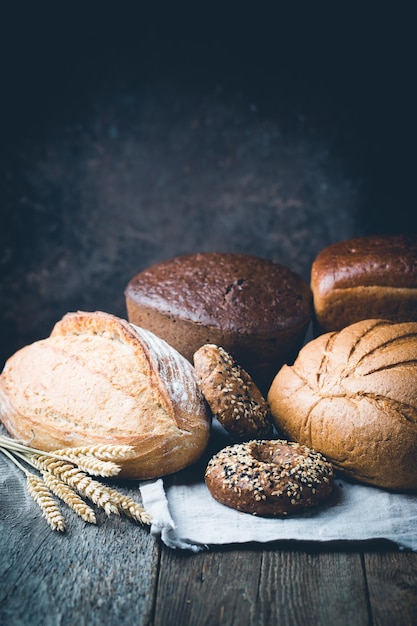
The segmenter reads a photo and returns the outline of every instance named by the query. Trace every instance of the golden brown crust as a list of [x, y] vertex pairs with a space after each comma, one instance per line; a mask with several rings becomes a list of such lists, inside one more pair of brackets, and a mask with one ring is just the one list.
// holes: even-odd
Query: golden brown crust
[[268, 397], [273, 418], [278, 429], [287, 437], [320, 451], [343, 473], [362, 482], [396, 490], [417, 490], [417, 323], [396, 323], [380, 320], [365, 320], [349, 326], [341, 331], [323, 335], [305, 345], [292, 367], [284, 366], [274, 379]]
[[207, 343], [194, 354], [194, 363], [199, 384], [205, 398], [213, 414], [226, 430], [234, 437], [239, 440], [269, 437], [272, 433], [272, 423], [268, 406], [266, 401], [248, 373], [236, 363], [232, 356], [221, 347]]
[[296, 443], [282, 440], [252, 440], [252, 441], [227, 447], [212, 457], [208, 464], [205, 475], [206, 484], [212, 496], [221, 503], [237, 510], [261, 516], [285, 516], [317, 505], [329, 496], [333, 488], [334, 478], [332, 465], [320, 454]]
[[346, 326], [363, 319], [388, 319], [396, 322], [417, 321], [417, 235], [386, 235], [361, 237], [335, 243], [323, 249], [317, 256], [312, 265], [311, 276], [311, 287], [313, 294], [315, 318], [317, 332], [328, 332], [341, 329]]
[[135, 447], [135, 456], [123, 463], [121, 476], [132, 478], [150, 478], [174, 472], [196, 461], [204, 451], [209, 436], [210, 416], [197, 382], [194, 367], [165, 342], [148, 331], [135, 327], [124, 320], [103, 312], [79, 312], [68, 314], [56, 324], [49, 338], [24, 347], [9, 359], [0, 378], [0, 417], [10, 434], [41, 449], [50, 450], [59, 448], [98, 443], [127, 444]]

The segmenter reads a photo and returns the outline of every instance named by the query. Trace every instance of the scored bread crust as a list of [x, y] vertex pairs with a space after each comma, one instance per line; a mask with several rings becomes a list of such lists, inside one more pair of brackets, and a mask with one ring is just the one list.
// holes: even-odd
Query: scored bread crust
[[164, 341], [146, 330], [136, 327], [117, 317], [103, 312], [79, 312], [67, 314], [56, 324], [49, 337], [21, 349], [9, 359], [0, 378], [0, 419], [12, 436], [36, 448], [47, 450], [99, 443], [134, 446], [134, 456], [121, 463], [121, 477], [145, 479], [172, 473], [195, 462], [201, 455], [207, 445], [210, 426], [210, 414], [198, 385], [194, 369], [189, 362]]
[[277, 428], [288, 437], [321, 452], [343, 473], [362, 482], [394, 490], [417, 490], [417, 323], [394, 323], [382, 320], [365, 320], [351, 325], [338, 332], [327, 333], [308, 343], [300, 352], [293, 366], [283, 366], [273, 381], [268, 396], [271, 412]]

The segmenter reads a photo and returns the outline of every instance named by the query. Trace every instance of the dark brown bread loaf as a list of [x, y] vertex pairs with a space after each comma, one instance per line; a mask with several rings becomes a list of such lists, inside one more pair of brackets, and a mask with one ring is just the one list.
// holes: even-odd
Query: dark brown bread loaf
[[357, 321], [375, 318], [388, 319], [396, 322], [417, 321], [417, 235], [385, 235], [361, 237], [335, 243], [322, 250], [313, 262], [311, 276], [311, 285], [314, 301], [316, 333], [338, 330]]
[[301, 351], [292, 367], [284, 366], [274, 379], [268, 395], [272, 416], [279, 431], [289, 438], [318, 450], [341, 471], [359, 481], [395, 490], [417, 490], [417, 323], [396, 323], [380, 320], [365, 320], [349, 326], [340, 331], [322, 335], [307, 344]]
[[179, 353], [148, 331], [134, 327], [126, 321], [103, 312], [80, 312], [68, 314], [56, 324], [50, 337], [22, 348], [9, 359], [0, 378], [0, 418], [11, 435], [39, 449], [46, 450], [97, 444], [133, 445], [134, 452], [131, 458], [121, 462], [122, 470], [121, 475], [130, 478], [150, 478], [174, 472], [196, 461], [204, 451], [209, 438], [210, 416], [196, 379], [194, 368]]
[[150, 330], [167, 341], [191, 362], [194, 354], [202, 345], [209, 343], [221, 346], [251, 375], [261, 391], [266, 392], [274, 376], [281, 365], [294, 359], [304, 339], [312, 314], [312, 298], [310, 288], [302, 278], [282, 265], [269, 260], [242, 254], [203, 253], [179, 257], [159, 263], [137, 274], [129, 283], [125, 291], [128, 317], [132, 323]]

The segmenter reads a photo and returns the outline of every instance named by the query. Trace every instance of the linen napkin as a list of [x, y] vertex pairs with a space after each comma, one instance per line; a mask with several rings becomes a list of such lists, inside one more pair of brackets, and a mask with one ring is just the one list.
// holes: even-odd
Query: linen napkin
[[140, 483], [140, 490], [143, 503], [153, 519], [151, 531], [154, 535], [159, 536], [164, 544], [171, 548], [188, 549], [196, 552], [214, 545], [254, 542], [264, 543], [282, 540], [293, 540], [315, 542], [348, 541], [362, 541], [380, 539], [391, 541], [399, 547], [417, 551], [417, 496], [410, 494], [398, 494], [336, 478], [334, 491], [325, 504], [311, 510], [281, 519], [261, 518], [229, 508], [215, 501], [211, 496], [204, 482], [204, 471], [209, 457], [231, 441], [219, 424], [214, 421], [213, 432], [209, 446], [202, 459], [195, 465], [169, 477]]

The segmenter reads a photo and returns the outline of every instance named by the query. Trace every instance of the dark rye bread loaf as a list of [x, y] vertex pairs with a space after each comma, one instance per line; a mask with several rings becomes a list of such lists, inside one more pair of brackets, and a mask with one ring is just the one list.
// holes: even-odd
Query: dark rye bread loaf
[[177, 257], [157, 264], [141, 272], [131, 279], [125, 291], [127, 311], [129, 321], [151, 331], [164, 339], [191, 362], [196, 351], [204, 344], [213, 344], [223, 347], [253, 378], [262, 391], [266, 391], [281, 365], [294, 359], [303, 341], [312, 316], [312, 298], [310, 288], [303, 278], [279, 263], [244, 254], [201, 253]]
[[397, 490], [417, 490], [417, 323], [396, 323], [380, 320], [365, 320], [349, 326], [338, 332], [324, 334], [310, 342], [301, 350], [293, 366], [284, 366], [273, 381], [268, 397], [272, 416], [279, 431], [288, 438], [319, 451], [343, 473], [362, 482]]
[[322, 250], [313, 262], [311, 276], [311, 285], [314, 301], [316, 333], [339, 330], [350, 324], [364, 319], [381, 318], [397, 322], [410, 321], [417, 321], [417, 235], [385, 235], [361, 237], [335, 243]]

